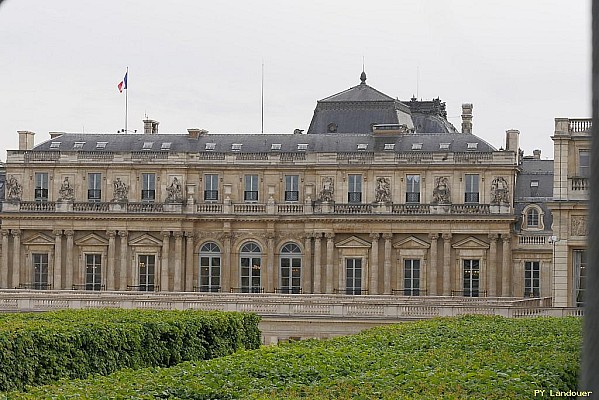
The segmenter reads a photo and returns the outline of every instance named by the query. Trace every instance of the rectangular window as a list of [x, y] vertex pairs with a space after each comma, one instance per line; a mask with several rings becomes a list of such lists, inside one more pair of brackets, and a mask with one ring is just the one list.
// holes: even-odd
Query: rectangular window
[[406, 203], [420, 203], [420, 175], [407, 175], [406, 180], [407, 184], [406, 193]]
[[85, 288], [86, 290], [97, 291], [101, 290], [101, 254], [85, 254], [86, 266], [86, 275]]
[[586, 287], [586, 276], [587, 258], [585, 250], [574, 250], [573, 253], [574, 281], [574, 295], [575, 305], [578, 307], [582, 307], [584, 304], [584, 295]]
[[351, 295], [358, 295], [362, 294], [362, 280], [362, 258], [346, 258], [346, 294]]
[[35, 173], [35, 187], [34, 200], [37, 202], [48, 202], [48, 173]]
[[525, 261], [524, 270], [524, 297], [540, 297], [540, 261]]
[[579, 153], [579, 170], [578, 172], [580, 177], [590, 177], [590, 154], [589, 150], [580, 150]]
[[420, 296], [420, 259], [404, 259], [404, 294], [410, 296]]
[[479, 275], [480, 271], [479, 263], [480, 263], [478, 259], [464, 259], [463, 262], [463, 295], [466, 297], [479, 297], [479, 287], [480, 279]]
[[218, 201], [218, 174], [205, 174], [204, 177], [205, 186], [204, 195], [204, 201]]
[[241, 291], [244, 293], [262, 293], [261, 280], [261, 257], [259, 256], [242, 255], [240, 259], [241, 275]]
[[88, 173], [88, 202], [101, 202], [101, 173]]
[[155, 173], [142, 173], [142, 179], [141, 202], [155, 202]]
[[362, 203], [362, 175], [348, 175], [348, 203]]
[[221, 288], [220, 283], [221, 270], [220, 269], [220, 260], [221, 262], [220, 254], [216, 255], [205, 254], [200, 256], [200, 285], [199, 290], [202, 292], [219, 292]]
[[280, 258], [280, 275], [281, 293], [290, 294], [296, 294], [301, 293], [301, 257], [297, 256], [291, 256], [285, 255]]
[[244, 201], [249, 202], [258, 202], [258, 175], [245, 175]]
[[48, 254], [46, 253], [39, 254], [37, 253], [32, 254], [33, 268], [33, 289], [40, 290], [49, 289], [48, 280]]
[[465, 174], [465, 203], [479, 203], [479, 174]]
[[286, 175], [285, 178], [285, 201], [291, 201], [295, 202], [299, 200], [299, 192], [298, 188], [299, 184], [299, 175]]
[[141, 291], [154, 291], [155, 273], [155, 255], [141, 255], [138, 257], [139, 289]]

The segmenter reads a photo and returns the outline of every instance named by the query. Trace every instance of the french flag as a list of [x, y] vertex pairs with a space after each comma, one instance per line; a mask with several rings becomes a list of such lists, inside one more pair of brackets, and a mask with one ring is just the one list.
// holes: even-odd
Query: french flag
[[122, 91], [127, 89], [127, 78], [128, 72], [126, 72], [126, 73], [123, 80], [118, 84], [118, 88], [120, 93], [122, 93]]

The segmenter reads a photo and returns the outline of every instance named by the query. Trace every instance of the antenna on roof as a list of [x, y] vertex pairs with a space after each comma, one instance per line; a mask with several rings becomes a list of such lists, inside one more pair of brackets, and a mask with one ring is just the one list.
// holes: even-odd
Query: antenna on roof
[[261, 85], [261, 133], [264, 133], [264, 62], [262, 59]]

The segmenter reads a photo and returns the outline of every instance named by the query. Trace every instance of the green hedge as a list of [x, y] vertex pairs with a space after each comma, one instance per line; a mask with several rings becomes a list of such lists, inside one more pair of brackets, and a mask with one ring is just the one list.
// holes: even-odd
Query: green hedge
[[27, 385], [48, 384], [60, 378], [85, 378], [90, 374], [106, 375], [124, 368], [140, 368], [152, 366], [169, 367], [184, 361], [209, 359], [230, 354], [240, 349], [254, 349], [260, 346], [259, 316], [252, 314], [193, 311], [110, 310], [70, 310], [42, 313], [6, 314], [0, 316], [0, 390], [22, 389]]
[[322, 341], [311, 340], [241, 352], [225, 357], [199, 363], [189, 362], [165, 369], [152, 368], [135, 371], [125, 370], [106, 377], [97, 376], [87, 380], [64, 381], [52, 386], [33, 388], [29, 394], [9, 393], [11, 399], [123, 398], [138, 399], [375, 399], [518, 399], [535, 398], [533, 390], [565, 391], [576, 388], [581, 338], [581, 320], [573, 318], [506, 319], [499, 317], [468, 316], [454, 319], [438, 319], [373, 329], [358, 335]]

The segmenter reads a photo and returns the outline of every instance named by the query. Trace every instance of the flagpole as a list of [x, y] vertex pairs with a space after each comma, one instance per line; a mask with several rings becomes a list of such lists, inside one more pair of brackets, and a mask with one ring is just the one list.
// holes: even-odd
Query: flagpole
[[264, 61], [262, 61], [262, 70], [261, 89], [261, 133], [264, 133]]
[[[128, 131], [128, 87], [127, 82], [125, 82], [126, 88], [125, 86], [126, 96], [125, 116], [125, 133], [129, 132]], [[128, 67], [127, 67], [125, 76], [128, 81]]]

